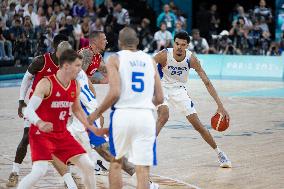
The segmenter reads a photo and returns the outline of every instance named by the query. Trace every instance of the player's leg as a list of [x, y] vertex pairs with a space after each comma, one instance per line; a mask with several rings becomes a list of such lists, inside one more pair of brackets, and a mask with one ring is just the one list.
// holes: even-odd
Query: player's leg
[[59, 159], [54, 155], [52, 155], [52, 160], [53, 158], [52, 164], [53, 166], [56, 170], [62, 177], [64, 181], [68, 188], [69, 189], [77, 189], [77, 185], [73, 178], [72, 177], [71, 173], [68, 172], [68, 168], [66, 164], [65, 164]]
[[17, 148], [14, 163], [13, 161], [13, 166], [12, 171], [9, 177], [8, 181], [6, 185], [8, 187], [13, 187], [17, 185], [18, 184], [18, 180], [20, 169], [20, 163], [21, 165], [25, 157], [27, 152], [27, 148], [29, 143], [29, 126], [28, 124], [26, 128], [26, 124], [25, 122], [25, 126], [23, 135], [21, 140]]
[[80, 155], [74, 156], [73, 157], [69, 159], [69, 161], [77, 166], [78, 166], [82, 173], [83, 177], [83, 181], [87, 189], [92, 189], [96, 188], [96, 182], [94, 174], [95, 174], [94, 168], [94, 163], [90, 160], [89, 156], [85, 153]]
[[121, 172], [122, 164], [122, 160], [120, 159], [116, 160], [115, 158], [111, 158], [110, 166], [109, 177], [109, 183], [110, 189], [121, 189], [123, 187], [122, 180]]
[[158, 136], [161, 130], [168, 120], [169, 118], [169, 109], [167, 105], [163, 104], [159, 106], [157, 112], [158, 116], [156, 124], [156, 135]]
[[149, 177], [150, 167], [148, 166], [140, 166], [139, 165], [135, 166], [135, 167], [137, 178], [137, 189], [144, 189], [149, 188]]
[[21, 180], [18, 186], [18, 189], [29, 189], [37, 183], [46, 173], [48, 169], [48, 161], [35, 161], [34, 163], [33, 161], [32, 169], [30, 173]]
[[[104, 158], [107, 162], [111, 162], [111, 160], [113, 156], [112, 156], [107, 148], [108, 148], [108, 144], [106, 143], [98, 147], [93, 148], [98, 152], [98, 154]], [[129, 160], [125, 157], [123, 157], [121, 158], [122, 164], [122, 170], [123, 170], [131, 176], [135, 173], [135, 166], [130, 162], [127, 161]]]
[[220, 167], [224, 168], [228, 168], [231, 167], [231, 163], [230, 161], [224, 152], [220, 150], [215, 141], [210, 133], [207, 128], [205, 128], [203, 124], [200, 121], [196, 113], [194, 113], [187, 116], [186, 117], [190, 123], [191, 123], [195, 130], [199, 132], [202, 137], [216, 152], [217, 153], [220, 165]]

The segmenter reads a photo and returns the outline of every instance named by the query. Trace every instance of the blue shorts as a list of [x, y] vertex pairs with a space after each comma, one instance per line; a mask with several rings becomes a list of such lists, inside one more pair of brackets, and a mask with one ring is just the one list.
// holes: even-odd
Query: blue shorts
[[[107, 142], [105, 138], [105, 137], [95, 135], [93, 132], [89, 131], [90, 145], [91, 143], [92, 147], [99, 147], [103, 144]], [[94, 125], [98, 128], [99, 128], [98, 126], [99, 122], [99, 118], [98, 120], [94, 121]]]

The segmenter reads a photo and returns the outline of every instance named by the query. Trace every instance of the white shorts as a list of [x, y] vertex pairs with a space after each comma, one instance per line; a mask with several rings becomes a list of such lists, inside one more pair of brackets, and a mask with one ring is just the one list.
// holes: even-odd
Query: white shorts
[[170, 104], [176, 108], [177, 108], [178, 111], [180, 111], [186, 116], [196, 113], [193, 102], [189, 96], [187, 91], [185, 87], [183, 86], [179, 86], [177, 87], [163, 87], [164, 99], [164, 103], [158, 106], [158, 107], [164, 105], [169, 106], [169, 104]]
[[128, 154], [128, 160], [134, 164], [137, 165], [151, 166], [157, 164], [156, 153], [156, 125], [153, 113], [153, 110], [148, 109], [117, 109], [112, 111], [110, 116], [109, 139], [110, 151], [115, 158], [119, 159]]

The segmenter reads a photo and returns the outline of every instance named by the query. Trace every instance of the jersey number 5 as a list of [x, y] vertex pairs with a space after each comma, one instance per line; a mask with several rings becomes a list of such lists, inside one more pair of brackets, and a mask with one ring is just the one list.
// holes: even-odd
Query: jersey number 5
[[144, 90], [144, 80], [143, 82], [144, 73], [140, 72], [132, 72], [132, 90], [135, 92], [143, 92]]

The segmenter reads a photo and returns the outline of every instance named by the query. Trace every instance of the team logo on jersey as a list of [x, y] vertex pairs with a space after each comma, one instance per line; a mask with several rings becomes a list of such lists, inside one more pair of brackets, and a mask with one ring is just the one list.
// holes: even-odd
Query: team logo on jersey
[[75, 96], [75, 92], [71, 92], [71, 97], [74, 98]]
[[47, 72], [51, 72], [51, 71], [50, 67], [47, 71]]
[[38, 129], [37, 132], [34, 134], [39, 135], [40, 133], [40, 131]]
[[56, 94], [56, 97], [60, 97], [61, 95], [58, 91]]

